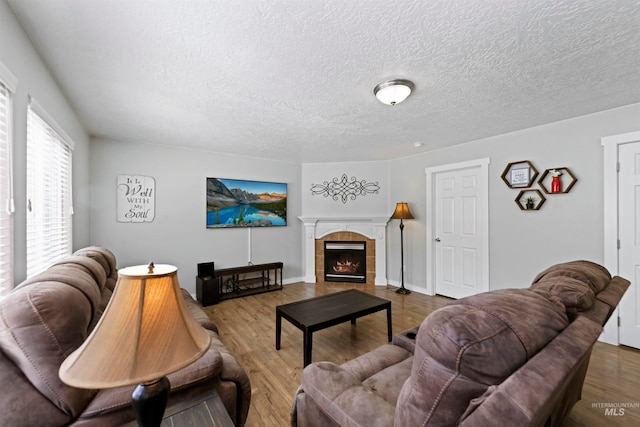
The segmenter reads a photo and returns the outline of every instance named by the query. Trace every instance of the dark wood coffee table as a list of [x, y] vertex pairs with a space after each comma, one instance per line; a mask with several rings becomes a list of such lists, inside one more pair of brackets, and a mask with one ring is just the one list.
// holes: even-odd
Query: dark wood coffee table
[[304, 367], [311, 363], [312, 349], [312, 333], [347, 321], [356, 324], [356, 318], [387, 309], [388, 342], [392, 340], [392, 330], [391, 301], [354, 289], [343, 291], [282, 305], [276, 307], [276, 349], [280, 350], [282, 317], [303, 331], [303, 355]]

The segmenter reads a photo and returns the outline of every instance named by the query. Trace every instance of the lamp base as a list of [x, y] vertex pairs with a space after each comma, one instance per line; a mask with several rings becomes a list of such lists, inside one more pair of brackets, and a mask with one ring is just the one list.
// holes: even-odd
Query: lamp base
[[168, 398], [170, 383], [167, 377], [164, 376], [158, 380], [150, 383], [140, 384], [134, 389], [132, 396], [132, 404], [139, 427], [160, 427]]
[[410, 294], [411, 292], [411, 291], [403, 287], [400, 288], [395, 291], [395, 292], [399, 294]]

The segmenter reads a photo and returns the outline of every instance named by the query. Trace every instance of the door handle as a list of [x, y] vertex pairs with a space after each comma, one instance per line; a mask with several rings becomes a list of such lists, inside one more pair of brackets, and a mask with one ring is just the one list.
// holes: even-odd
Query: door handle
[[435, 237], [435, 242], [440, 242], [441, 240], [438, 236], [436, 239]]

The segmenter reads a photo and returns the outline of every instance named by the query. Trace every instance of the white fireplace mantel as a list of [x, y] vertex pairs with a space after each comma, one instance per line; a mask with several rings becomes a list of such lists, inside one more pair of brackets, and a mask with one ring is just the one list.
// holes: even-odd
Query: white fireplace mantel
[[387, 286], [386, 267], [386, 251], [385, 230], [389, 219], [388, 217], [366, 218], [346, 217], [299, 217], [305, 228], [303, 245], [304, 249], [305, 282], [310, 283], [316, 283], [315, 268], [315, 240], [335, 232], [352, 232], [360, 234], [370, 239], [375, 240], [375, 256], [376, 262], [375, 281], [375, 285], [380, 286]]

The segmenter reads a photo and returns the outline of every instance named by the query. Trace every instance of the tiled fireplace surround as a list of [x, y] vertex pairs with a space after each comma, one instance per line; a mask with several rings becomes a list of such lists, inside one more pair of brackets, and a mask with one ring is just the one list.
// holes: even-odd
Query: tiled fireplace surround
[[381, 286], [387, 286], [386, 267], [386, 250], [385, 231], [388, 218], [334, 218], [300, 217], [305, 229], [304, 236], [304, 249], [305, 282], [312, 283], [324, 283], [324, 240], [339, 241], [366, 241], [367, 270], [366, 275], [366, 283]]

